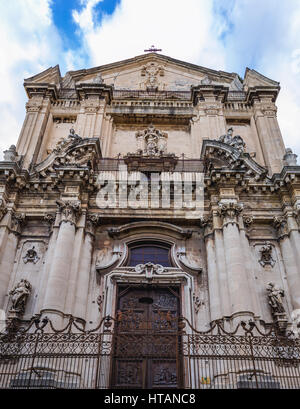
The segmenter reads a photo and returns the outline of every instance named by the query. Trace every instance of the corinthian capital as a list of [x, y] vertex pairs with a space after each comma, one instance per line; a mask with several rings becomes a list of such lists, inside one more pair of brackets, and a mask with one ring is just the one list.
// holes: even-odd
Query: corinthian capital
[[218, 210], [218, 215], [222, 218], [228, 221], [234, 221], [242, 211], [243, 209], [243, 205], [235, 202], [234, 201], [231, 201], [227, 202], [219, 202], [218, 205], [219, 209]]
[[56, 203], [61, 213], [61, 223], [64, 222], [68, 222], [72, 224], [76, 224], [76, 222], [77, 218], [81, 211], [81, 203], [78, 201], [65, 201], [57, 200]]

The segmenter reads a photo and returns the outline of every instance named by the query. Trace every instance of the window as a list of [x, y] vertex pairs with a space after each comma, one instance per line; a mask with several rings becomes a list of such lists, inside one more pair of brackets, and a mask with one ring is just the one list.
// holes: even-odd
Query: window
[[132, 266], [136, 266], [138, 264], [144, 264], [148, 262], [151, 262], [155, 264], [159, 264], [165, 267], [171, 267], [172, 265], [170, 259], [170, 248], [162, 245], [149, 243], [149, 244], [136, 245], [129, 248], [129, 260], [128, 265]]

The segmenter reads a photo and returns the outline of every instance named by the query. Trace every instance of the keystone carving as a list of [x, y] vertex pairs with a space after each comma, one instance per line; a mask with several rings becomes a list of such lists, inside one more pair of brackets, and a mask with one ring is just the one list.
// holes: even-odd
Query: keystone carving
[[150, 262], [149, 262], [145, 264], [139, 264], [135, 266], [135, 272], [139, 274], [141, 274], [145, 273], [145, 277], [148, 279], [152, 279], [153, 275], [156, 274], [160, 274], [164, 272], [164, 267], [158, 264], [154, 264]]
[[25, 279], [21, 279], [21, 280], [14, 288], [9, 294], [12, 298], [11, 299], [12, 305], [10, 311], [12, 313], [16, 313], [21, 315], [24, 314], [27, 301], [32, 289], [31, 284]]
[[272, 246], [270, 242], [266, 241], [259, 251], [260, 251], [261, 257], [259, 261], [260, 264], [264, 267], [267, 265], [271, 265], [272, 268], [275, 264], [275, 260], [272, 257]]

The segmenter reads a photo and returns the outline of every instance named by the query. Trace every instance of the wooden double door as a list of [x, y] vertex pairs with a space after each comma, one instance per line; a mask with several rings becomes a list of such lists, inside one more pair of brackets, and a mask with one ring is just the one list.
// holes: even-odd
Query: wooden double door
[[143, 287], [125, 286], [118, 289], [117, 316], [114, 338], [112, 380], [111, 386], [115, 388], [178, 388], [180, 384], [180, 361], [178, 352], [179, 348], [178, 321], [180, 306], [179, 287], [163, 287], [149, 286]]

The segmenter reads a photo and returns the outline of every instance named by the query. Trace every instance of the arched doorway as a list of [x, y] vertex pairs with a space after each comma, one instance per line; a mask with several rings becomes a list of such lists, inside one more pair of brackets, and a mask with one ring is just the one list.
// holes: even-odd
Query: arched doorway
[[134, 285], [124, 286], [120, 285], [118, 289], [117, 312], [117, 322], [115, 334], [112, 379], [111, 386], [117, 388], [178, 388], [181, 382], [180, 369], [180, 363], [178, 359], [178, 318], [180, 310], [180, 287], [172, 286], [143, 285], [145, 286]]

